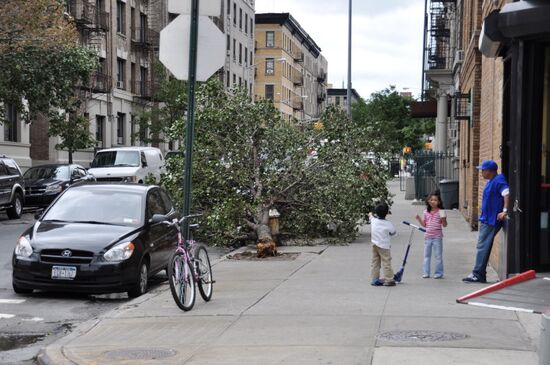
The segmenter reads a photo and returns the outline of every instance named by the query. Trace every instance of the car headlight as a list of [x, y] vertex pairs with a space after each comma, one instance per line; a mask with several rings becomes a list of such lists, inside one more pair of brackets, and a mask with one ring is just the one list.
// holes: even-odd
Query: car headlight
[[32, 247], [29, 241], [26, 237], [22, 236], [18, 239], [15, 249], [15, 252], [16, 256], [24, 257], [26, 258], [30, 257], [33, 251]]
[[132, 242], [125, 242], [120, 244], [119, 244], [110, 249], [103, 255], [106, 261], [114, 262], [121, 261], [125, 260], [131, 257], [132, 253], [134, 252], [135, 246]]
[[51, 185], [46, 187], [45, 193], [59, 193], [63, 190], [63, 186], [59, 184], [54, 184], [56, 185]]
[[137, 181], [137, 177], [135, 176], [127, 176], [122, 179], [123, 182], [135, 182]]

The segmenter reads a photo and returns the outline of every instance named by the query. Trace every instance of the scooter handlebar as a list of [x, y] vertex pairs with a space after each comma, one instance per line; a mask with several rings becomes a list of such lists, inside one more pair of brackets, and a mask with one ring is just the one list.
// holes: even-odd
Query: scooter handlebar
[[411, 222], [403, 221], [402, 223], [410, 226], [416, 229], [417, 229], [422, 232], [426, 232], [426, 230], [422, 227], [409, 223]]

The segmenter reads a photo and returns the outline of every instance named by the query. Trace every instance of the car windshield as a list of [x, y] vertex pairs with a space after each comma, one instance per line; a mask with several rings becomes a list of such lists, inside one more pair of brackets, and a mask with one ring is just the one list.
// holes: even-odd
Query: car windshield
[[113, 167], [117, 166], [126, 167], [136, 167], [140, 166], [140, 156], [139, 151], [107, 151], [103, 152], [98, 152], [95, 157], [90, 166], [94, 168], [101, 167]]
[[109, 190], [91, 189], [69, 189], [55, 202], [45, 214], [42, 220], [51, 221], [76, 222], [120, 225], [139, 226], [143, 220], [142, 205], [142, 194], [135, 192], [125, 192]]
[[41, 167], [34, 167], [27, 170], [23, 176], [26, 179], [31, 180], [46, 179], [69, 180], [69, 166], [43, 166]]

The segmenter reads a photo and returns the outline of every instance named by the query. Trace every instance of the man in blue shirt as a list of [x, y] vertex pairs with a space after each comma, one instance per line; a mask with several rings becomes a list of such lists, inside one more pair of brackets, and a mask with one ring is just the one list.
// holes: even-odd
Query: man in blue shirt
[[479, 233], [475, 266], [471, 274], [462, 280], [466, 283], [486, 283], [486, 269], [489, 259], [494, 239], [496, 235], [502, 226], [503, 222], [507, 217], [508, 206], [509, 202], [509, 187], [505, 177], [501, 174], [497, 174], [498, 166], [496, 162], [492, 160], [485, 160], [481, 165], [477, 167], [480, 171], [483, 178], [488, 180], [483, 191], [481, 213], [479, 219]]

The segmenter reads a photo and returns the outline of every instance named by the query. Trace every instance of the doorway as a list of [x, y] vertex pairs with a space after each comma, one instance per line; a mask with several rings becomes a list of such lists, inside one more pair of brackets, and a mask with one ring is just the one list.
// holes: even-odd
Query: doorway
[[550, 169], [550, 75], [550, 47], [545, 47], [544, 58], [544, 78], [543, 89], [542, 112], [541, 134], [540, 155], [540, 191], [539, 208], [540, 214], [537, 225], [540, 230], [539, 251], [539, 262], [540, 268], [547, 272], [550, 267]]

